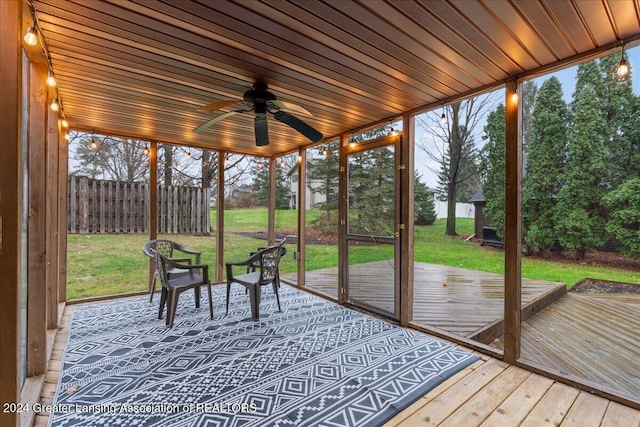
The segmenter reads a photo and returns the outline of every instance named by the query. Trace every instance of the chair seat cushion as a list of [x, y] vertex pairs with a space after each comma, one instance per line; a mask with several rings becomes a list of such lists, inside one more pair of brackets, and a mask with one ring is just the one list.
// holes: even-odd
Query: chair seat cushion
[[177, 277], [172, 278], [168, 281], [168, 285], [172, 288], [180, 288], [185, 287], [192, 286], [197, 283], [204, 284], [204, 281], [201, 275], [193, 273], [193, 274], [181, 275]]

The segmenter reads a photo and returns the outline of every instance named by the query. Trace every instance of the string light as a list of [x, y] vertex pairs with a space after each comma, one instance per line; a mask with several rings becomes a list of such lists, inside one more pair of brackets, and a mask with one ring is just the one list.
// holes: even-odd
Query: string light
[[329, 155], [329, 150], [325, 147], [322, 152], [322, 155], [326, 157], [330, 156]]
[[443, 123], [443, 124], [447, 123], [447, 119], [445, 113], [443, 112], [441, 116], [441, 123]]
[[146, 155], [144, 156], [149, 155], [150, 151], [148, 146], [144, 146], [146, 147], [143, 150], [143, 154]]
[[284, 169], [286, 165], [284, 159], [280, 159], [279, 163], [279, 167], [282, 169]]
[[90, 145], [91, 149], [95, 151], [98, 147], [96, 141], [92, 139]]
[[68, 121], [64, 118], [61, 120], [61, 124], [63, 128], [67, 129], [69, 126], [69, 125]]
[[37, 44], [37, 31], [35, 27], [29, 27], [24, 37], [24, 40], [27, 45], [34, 46]]
[[620, 78], [625, 78], [629, 73], [629, 65], [627, 61], [624, 56], [624, 47], [625, 49], [624, 43], [622, 46], [621, 57], [616, 70], [616, 75]]
[[49, 87], [56, 87], [56, 80], [52, 70], [51, 72], [51, 69], [48, 73], [48, 78], [47, 76], [46, 82]]
[[55, 112], [59, 111], [60, 107], [59, 103], [58, 98], [54, 98], [50, 106], [51, 110]]
[[259, 170], [263, 168], [264, 166], [263, 162], [261, 161], [263, 160], [259, 160], [257, 163], [257, 167]]
[[65, 140], [69, 141], [70, 139], [70, 135], [69, 131], [65, 131], [65, 135], [64, 136]]

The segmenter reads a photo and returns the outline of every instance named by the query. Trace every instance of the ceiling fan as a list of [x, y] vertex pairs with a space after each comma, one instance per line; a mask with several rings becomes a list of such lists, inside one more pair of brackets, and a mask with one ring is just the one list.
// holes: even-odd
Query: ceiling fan
[[300, 119], [284, 110], [311, 116], [313, 115], [304, 108], [298, 105], [277, 100], [276, 96], [269, 92], [266, 82], [255, 82], [252, 89], [245, 92], [243, 96], [243, 101], [231, 100], [218, 101], [199, 108], [198, 110], [207, 112], [212, 111], [232, 105], [238, 105], [237, 109], [220, 115], [195, 128], [194, 132], [201, 132], [222, 120], [236, 114], [255, 111], [254, 123], [256, 146], [265, 146], [269, 144], [267, 118], [266, 113], [272, 114], [275, 119], [291, 127], [314, 142], [320, 141], [323, 137], [321, 133]]

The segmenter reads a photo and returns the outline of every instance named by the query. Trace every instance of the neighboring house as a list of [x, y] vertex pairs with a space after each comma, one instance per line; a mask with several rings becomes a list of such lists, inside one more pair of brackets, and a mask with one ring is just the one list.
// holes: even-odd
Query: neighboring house
[[[320, 187], [320, 183], [316, 180], [307, 180], [305, 187], [306, 194], [305, 207], [306, 210], [315, 209], [317, 205], [326, 202], [326, 196], [316, 190]], [[289, 205], [290, 209], [298, 209], [298, 168], [296, 164], [287, 174], [290, 178], [290, 182]]]

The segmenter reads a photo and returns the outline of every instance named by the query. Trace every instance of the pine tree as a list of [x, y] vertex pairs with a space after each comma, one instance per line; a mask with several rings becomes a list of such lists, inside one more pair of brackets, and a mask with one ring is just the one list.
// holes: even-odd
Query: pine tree
[[553, 248], [556, 236], [554, 225], [555, 213], [563, 178], [561, 172], [564, 166], [568, 140], [568, 129], [569, 113], [568, 108], [562, 97], [563, 93], [560, 81], [555, 77], [551, 77], [542, 84], [539, 90], [532, 116], [532, 134], [528, 149], [526, 167], [523, 180], [522, 213], [523, 223], [523, 240], [528, 253], [533, 248], [543, 251]]
[[480, 170], [482, 171], [483, 181], [482, 190], [486, 203], [484, 210], [484, 215], [491, 221], [499, 236], [504, 236], [505, 216], [505, 109], [504, 105], [500, 104], [488, 115], [487, 122], [484, 128], [484, 135], [481, 137], [486, 141], [481, 154]]
[[[601, 204], [605, 189], [605, 178], [607, 170], [604, 136], [605, 121], [600, 109], [600, 101], [594, 86], [587, 82], [577, 85], [572, 104], [573, 122], [569, 137], [568, 157], [564, 174], [564, 185], [559, 194], [559, 200], [555, 215], [559, 240], [562, 246], [574, 250], [577, 259], [584, 259], [585, 253], [603, 243], [604, 223]], [[580, 83], [581, 75], [580, 68], [586, 65], [585, 70], [591, 71], [591, 62], [578, 67], [578, 82]], [[582, 76], [589, 75], [585, 72]]]
[[432, 225], [437, 218], [435, 208], [435, 203], [427, 185], [421, 181], [421, 177], [416, 170], [414, 177], [415, 178], [414, 185], [414, 223], [417, 225]]
[[611, 211], [611, 215], [606, 227], [607, 231], [613, 235], [622, 245], [621, 252], [632, 258], [640, 258], [640, 176], [627, 181], [619, 186], [617, 189], [607, 195], [604, 200], [606, 207]]
[[314, 183], [315, 186], [312, 190], [324, 195], [325, 201], [313, 207], [324, 210], [324, 214], [328, 219], [332, 211], [338, 210], [338, 192], [339, 170], [339, 141], [334, 141], [319, 147], [311, 150], [313, 158], [309, 159], [307, 170], [308, 183]]

